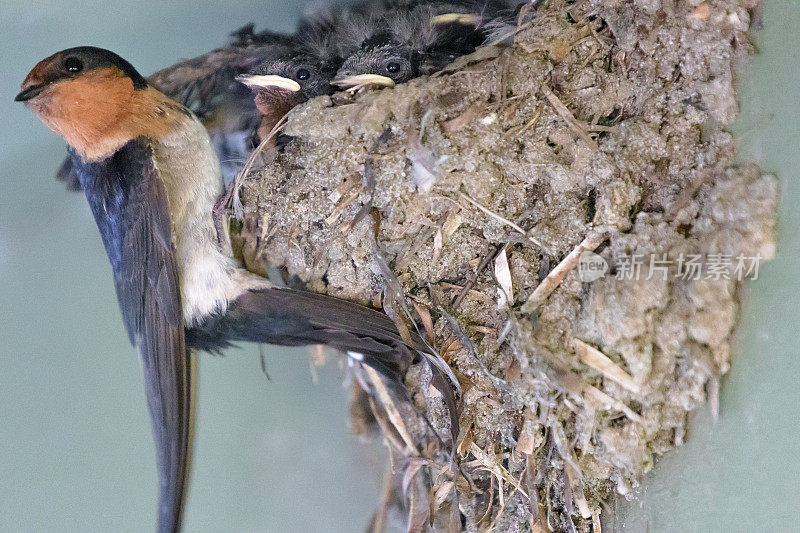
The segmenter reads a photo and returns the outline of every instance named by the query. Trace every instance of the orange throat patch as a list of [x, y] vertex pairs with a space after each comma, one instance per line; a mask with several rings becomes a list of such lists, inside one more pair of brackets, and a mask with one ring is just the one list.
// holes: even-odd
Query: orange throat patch
[[39, 95], [27, 102], [28, 107], [40, 116], [47, 125], [58, 134], [85, 160], [89, 161], [102, 159], [112, 154], [131, 140], [141, 136], [156, 138], [168, 133], [175, 127], [182, 114], [185, 118], [186, 109], [153, 88], [135, 89], [132, 80], [116, 67], [110, 67], [87, 72], [76, 78], [56, 82], [44, 89]]

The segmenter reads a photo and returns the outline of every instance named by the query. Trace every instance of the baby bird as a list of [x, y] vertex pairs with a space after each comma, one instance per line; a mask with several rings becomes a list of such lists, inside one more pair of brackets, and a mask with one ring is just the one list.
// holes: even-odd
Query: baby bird
[[[247, 271], [222, 252], [212, 217], [212, 207], [224, 188], [219, 163], [204, 126], [190, 110], [154, 88], [131, 64], [108, 50], [86, 46], [63, 50], [39, 62], [27, 76], [15, 100], [23, 102], [68, 143], [72, 165], [93, 213], [112, 268], [118, 300], [129, 337], [140, 353], [156, 448], [159, 478], [158, 530], [163, 533], [180, 530], [190, 468], [194, 366], [196, 350], [219, 351], [238, 341], [296, 346], [322, 343], [344, 352], [401, 384], [399, 373], [425, 350], [422, 340], [414, 336], [412, 347], [405, 344], [393, 321], [383, 313], [333, 297], [273, 286], [266, 280]], [[442, 393], [452, 398], [452, 389], [442, 386]]]
[[335, 60], [325, 60], [307, 53], [297, 53], [290, 51], [276, 58], [266, 60], [248, 73], [239, 75], [236, 79], [248, 87], [253, 93], [250, 97], [261, 115], [257, 132], [259, 140], [266, 139], [283, 116], [294, 107], [314, 97], [334, 92], [330, 82], [340, 63]]
[[349, 57], [344, 60], [332, 83], [340, 87], [349, 89], [369, 85], [387, 87], [438, 71], [457, 57], [473, 52], [485, 39], [483, 28], [485, 23], [506, 7], [497, 0], [485, 3], [469, 1], [461, 2], [400, 2], [403, 7], [388, 11], [371, 24], [372, 32]]
[[334, 93], [335, 89], [330, 83], [345, 57], [354, 51], [366, 35], [366, 21], [361, 14], [349, 10], [337, 11], [326, 9], [306, 16], [301, 20], [294, 38], [294, 45], [281, 54], [266, 58], [248, 72], [237, 77], [240, 82], [248, 86], [253, 91], [255, 104], [261, 114], [261, 123], [258, 129], [260, 139], [264, 139], [287, 112], [297, 105], [317, 96]]

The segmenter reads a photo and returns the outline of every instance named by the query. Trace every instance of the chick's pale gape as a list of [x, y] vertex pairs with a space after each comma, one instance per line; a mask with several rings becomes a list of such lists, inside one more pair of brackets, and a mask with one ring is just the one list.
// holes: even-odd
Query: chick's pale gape
[[[158, 531], [167, 532], [180, 530], [190, 464], [192, 427], [192, 350], [220, 351], [237, 340], [293, 346], [323, 344], [355, 355], [399, 384], [399, 375], [425, 348], [417, 336], [411, 348], [403, 341], [393, 321], [383, 313], [333, 297], [272, 286], [264, 279], [243, 269], [221, 251], [212, 217], [213, 205], [224, 189], [219, 163], [205, 128], [190, 110], [153, 88], [129, 63], [110, 51], [92, 47], [80, 47], [61, 51], [39, 62], [26, 78], [17, 97], [69, 143], [71, 165], [91, 207], [110, 262], [123, 319], [130, 339], [140, 352], [157, 453], [159, 484]], [[440, 384], [443, 394], [453, 396], [450, 388]]]

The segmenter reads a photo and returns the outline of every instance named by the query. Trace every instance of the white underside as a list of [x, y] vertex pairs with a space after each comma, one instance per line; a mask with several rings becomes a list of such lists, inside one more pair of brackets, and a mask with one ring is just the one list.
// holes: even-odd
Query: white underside
[[212, 217], [212, 211], [216, 200], [223, 193], [223, 183], [219, 163], [204, 127], [195, 119], [186, 119], [176, 131], [152, 144], [160, 176], [166, 187], [180, 279], [185, 324], [189, 327], [196, 325], [206, 316], [215, 312], [224, 312], [229, 302], [243, 291], [242, 273], [232, 258], [228, 257], [221, 252]]

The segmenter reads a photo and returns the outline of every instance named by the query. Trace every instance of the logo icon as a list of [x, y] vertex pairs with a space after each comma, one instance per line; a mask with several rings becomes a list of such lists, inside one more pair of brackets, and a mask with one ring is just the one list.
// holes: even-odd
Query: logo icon
[[578, 276], [581, 281], [587, 283], [595, 281], [601, 278], [608, 272], [609, 268], [608, 264], [601, 256], [590, 251], [585, 251], [579, 256], [578, 272]]

